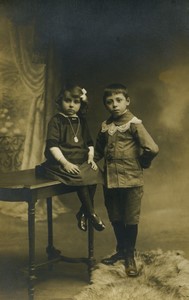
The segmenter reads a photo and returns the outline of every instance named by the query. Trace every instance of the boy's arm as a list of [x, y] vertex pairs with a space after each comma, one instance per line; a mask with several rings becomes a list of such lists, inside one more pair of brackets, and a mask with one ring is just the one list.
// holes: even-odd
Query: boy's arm
[[104, 150], [106, 142], [105, 141], [105, 134], [100, 131], [99, 132], [97, 136], [95, 147], [94, 157], [94, 161], [97, 162], [101, 160], [104, 156]]
[[145, 168], [149, 168], [151, 164], [152, 161], [158, 153], [159, 152], [159, 148], [157, 144], [154, 141], [151, 136], [142, 124], [133, 124], [131, 125], [132, 131], [141, 148], [142, 152], [139, 157], [139, 161], [142, 167]]
[[90, 147], [94, 146], [93, 140], [91, 135], [87, 121], [85, 118], [81, 118], [81, 122], [82, 128], [83, 137], [89, 149], [90, 150], [89, 146]]

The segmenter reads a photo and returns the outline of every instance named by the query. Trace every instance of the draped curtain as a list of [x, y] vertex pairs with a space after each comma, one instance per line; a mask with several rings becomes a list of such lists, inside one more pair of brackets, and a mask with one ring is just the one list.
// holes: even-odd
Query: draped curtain
[[[56, 90], [55, 86], [59, 86], [52, 80], [56, 81], [54, 76], [51, 75], [55, 70], [50, 68], [47, 70], [47, 60], [46, 63], [36, 63], [32, 62], [33, 56], [32, 52], [35, 32], [34, 31], [34, 25], [32, 24], [26, 26], [20, 25], [16, 25], [10, 21], [8, 21], [8, 25], [10, 41], [10, 45], [12, 57], [22, 83], [27, 91], [28, 95], [28, 103], [29, 109], [28, 116], [26, 120], [26, 132], [23, 157], [21, 169], [28, 169], [33, 168], [44, 160], [44, 149], [46, 128], [47, 122], [54, 111], [48, 111], [52, 109], [52, 99], [48, 99]], [[23, 221], [27, 219], [27, 210], [26, 203], [4, 203], [0, 203], [0, 208], [2, 213], [16, 217], [20, 217]], [[46, 219], [46, 210], [44, 201], [39, 201], [36, 206], [36, 219], [41, 220]], [[57, 198], [53, 205], [54, 216], [67, 210]], [[53, 62], [52, 64], [53, 57], [51, 48], [51, 55], [46, 59], [49, 59], [48, 66], [52, 68]], [[51, 84], [47, 89], [47, 82]]]
[[[41, 162], [43, 157], [44, 136], [45, 130], [44, 118], [45, 88], [45, 64], [37, 64], [32, 62], [32, 49], [33, 47], [32, 38], [34, 34], [34, 26], [17, 26], [9, 21], [9, 26], [10, 42], [13, 58], [21, 80], [28, 92], [30, 99], [28, 99], [30, 107], [29, 111], [26, 134], [23, 158], [22, 169], [26, 169], [33, 168], [36, 164]], [[28, 38], [30, 35], [30, 39]]]

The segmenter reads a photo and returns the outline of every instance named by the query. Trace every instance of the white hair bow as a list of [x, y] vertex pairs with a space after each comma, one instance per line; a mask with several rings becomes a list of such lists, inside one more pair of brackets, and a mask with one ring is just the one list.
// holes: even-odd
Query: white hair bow
[[83, 94], [81, 96], [82, 101], [87, 101], [87, 94], [86, 96], [87, 92], [83, 87], [81, 90]]

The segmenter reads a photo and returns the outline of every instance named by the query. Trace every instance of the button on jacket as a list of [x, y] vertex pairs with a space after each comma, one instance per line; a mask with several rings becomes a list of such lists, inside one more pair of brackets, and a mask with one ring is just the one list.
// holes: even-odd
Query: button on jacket
[[159, 151], [158, 147], [139, 119], [134, 116], [128, 109], [124, 114], [115, 119], [112, 116], [107, 120], [103, 122], [97, 138], [95, 150], [95, 160], [98, 161], [104, 157], [105, 185], [109, 188], [123, 188], [139, 186], [143, 186], [143, 168], [148, 168], [152, 161]]

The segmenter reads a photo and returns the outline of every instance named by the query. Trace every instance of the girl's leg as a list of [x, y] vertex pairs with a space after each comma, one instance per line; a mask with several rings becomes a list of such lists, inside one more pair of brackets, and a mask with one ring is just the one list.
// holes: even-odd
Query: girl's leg
[[83, 206], [84, 206], [87, 213], [87, 215], [90, 219], [94, 228], [99, 231], [102, 231], [105, 227], [104, 223], [101, 220], [96, 214], [93, 207], [93, 199], [91, 199], [92, 192], [89, 191], [89, 187], [87, 186], [79, 186], [77, 189], [77, 193], [80, 200]]
[[[78, 227], [83, 231], [87, 231], [87, 212], [84, 204], [82, 204], [78, 212], [76, 215], [76, 216], [78, 223]], [[90, 197], [92, 201], [93, 204], [93, 201], [96, 190], [97, 185], [90, 185], [89, 187], [88, 185]], [[82, 203], [82, 199], [80, 199], [81, 203]]]
[[[86, 188], [88, 187], [90, 198], [92, 202], [93, 205], [94, 194], [95, 195], [97, 185], [96, 184], [94, 185], [85, 186]], [[80, 200], [82, 204], [79, 210], [81, 212], [85, 214], [86, 214], [86, 209], [84, 204], [83, 203], [81, 198]], [[79, 198], [79, 195], [78, 196]]]

